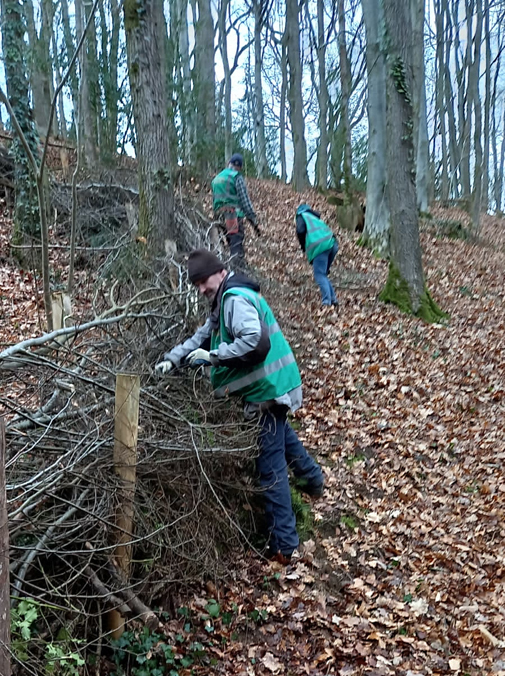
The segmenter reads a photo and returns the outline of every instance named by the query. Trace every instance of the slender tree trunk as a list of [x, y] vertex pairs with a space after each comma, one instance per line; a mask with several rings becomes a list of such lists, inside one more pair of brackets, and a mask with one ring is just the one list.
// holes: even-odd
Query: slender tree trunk
[[287, 183], [286, 139], [286, 98], [288, 86], [288, 63], [287, 56], [286, 35], [284, 35], [281, 44], [281, 90], [280, 99], [279, 122], [279, 144], [280, 148], [281, 182]]
[[[502, 181], [500, 180], [499, 159], [499, 153], [497, 133], [497, 116], [503, 114], [496, 107], [496, 102], [498, 85], [500, 74], [500, 57], [498, 57], [496, 63], [493, 86], [491, 110], [491, 129], [493, 156], [493, 189], [494, 207], [497, 213], [501, 213], [502, 195]], [[505, 137], [502, 137], [502, 144], [505, 140]], [[503, 154], [501, 154], [500, 159], [503, 159]], [[505, 128], [505, 117], [504, 119], [504, 130]]]
[[[96, 129], [94, 122], [94, 112], [92, 106], [90, 84], [89, 61], [87, 57], [86, 50], [82, 49], [79, 55], [80, 77], [80, 99], [83, 134], [84, 160], [87, 164], [91, 165], [96, 164], [98, 157], [95, 133]], [[85, 19], [83, 11], [83, 0], [75, 0], [75, 11], [77, 39], [78, 41], [84, 32]]]
[[[471, 196], [470, 165], [471, 140], [472, 118], [472, 97], [470, 88], [468, 84], [469, 74], [472, 61], [472, 39], [466, 39], [466, 45], [465, 56], [457, 75], [458, 81], [458, 107], [459, 127], [461, 154], [460, 158], [462, 194], [463, 198], [468, 200]], [[474, 0], [466, 0], [466, 38], [470, 37], [472, 33], [472, 23]], [[459, 45], [460, 41], [459, 34], [459, 23], [455, 23], [456, 44]], [[459, 19], [456, 13], [457, 5], [452, 7], [455, 18]]]
[[349, 196], [352, 191], [352, 147], [351, 130], [349, 118], [349, 103], [351, 88], [351, 74], [346, 42], [346, 29], [344, 0], [338, 0], [337, 8], [338, 14], [338, 22], [339, 28], [338, 33], [340, 76], [340, 82], [341, 88], [340, 123], [343, 135], [344, 149], [343, 169], [344, 185], [344, 192]]
[[[69, 18], [68, 1], [66, 0], [60, 0], [64, 43], [64, 49], [65, 55], [63, 65], [67, 67], [75, 51], [75, 44], [72, 35]], [[79, 91], [78, 77], [75, 67], [69, 77], [70, 90], [71, 92], [74, 112], [78, 110], [79, 102]]]
[[266, 144], [264, 118], [264, 108], [262, 82], [262, 42], [261, 37], [263, 26], [263, 12], [266, 11], [266, 4], [264, 0], [254, 0], [253, 4], [255, 24], [254, 31], [254, 57], [255, 61], [254, 70], [255, 130], [255, 159], [258, 178], [265, 178], [268, 174], [268, 167], [266, 153]]
[[362, 0], [362, 5], [366, 31], [366, 50], [368, 85], [368, 163], [365, 225], [362, 238], [364, 243], [382, 257], [386, 257], [389, 253], [390, 216], [387, 196], [386, 135], [386, 72], [384, 55], [380, 47], [380, 28], [383, 24], [381, 13], [381, 5], [375, 0]]
[[303, 113], [302, 80], [302, 73], [300, 47], [299, 13], [298, 0], [286, 0], [286, 40], [289, 69], [289, 85], [288, 96], [290, 108], [290, 116], [293, 144], [293, 160], [292, 187], [299, 192], [310, 186], [307, 169], [307, 152], [305, 136], [305, 125]]
[[180, 140], [182, 156], [185, 164], [190, 165], [192, 161], [192, 149], [195, 142], [194, 123], [194, 104], [192, 100], [191, 81], [190, 53], [188, 27], [188, 3], [184, 0], [174, 0], [171, 17], [174, 27], [173, 33], [177, 41], [179, 62], [176, 69], [181, 82], [179, 89], [179, 108], [181, 121]]
[[214, 47], [214, 28], [211, 9], [210, 0], [198, 0], [198, 19], [195, 26], [194, 75], [194, 91], [196, 96], [197, 118], [196, 132], [197, 136], [197, 167], [202, 175], [206, 175], [208, 171], [216, 168], [215, 149], [216, 123], [215, 84]]
[[139, 167], [139, 235], [146, 237], [150, 251], [159, 255], [165, 252], [168, 240], [175, 241], [176, 236], [173, 212], [174, 208], [171, 159], [168, 138], [165, 64], [163, 58], [163, 46], [160, 42], [160, 23], [164, 21], [161, 5], [155, 0], [124, 0], [124, 13], [128, 60], [128, 67], [137, 141], [137, 152]]
[[120, 8], [118, 0], [110, 0], [110, 9], [111, 29], [108, 31], [107, 19], [103, 4], [99, 6], [101, 20], [102, 60], [100, 65], [101, 73], [101, 79], [103, 84], [104, 112], [100, 119], [100, 155], [103, 162], [109, 163], [114, 161], [117, 155], [118, 108], [120, 95], [118, 84], [118, 66], [120, 19]]
[[[502, 191], [504, 183], [505, 150], [505, 134], [502, 134], [502, 141], [500, 151], [500, 158], [498, 171], [496, 179], [497, 190], [496, 191], [496, 207], [498, 212], [502, 212]], [[505, 129], [505, 109], [503, 112], [502, 129]]]
[[324, 0], [317, 0], [318, 44], [318, 70], [319, 92], [319, 115], [318, 120], [319, 138], [317, 154], [317, 167], [316, 184], [321, 188], [326, 189], [328, 186], [328, 146], [329, 142], [328, 129], [328, 102], [329, 98], [326, 77], [326, 41], [324, 21]]
[[440, 196], [442, 200], [446, 202], [449, 198], [448, 149], [447, 151], [446, 124], [446, 113], [444, 105], [444, 73], [445, 69], [444, 56], [444, 30], [443, 26], [444, 20], [444, 15], [441, 10], [440, 0], [435, 0], [436, 51], [436, 113], [438, 121], [436, 125], [440, 139], [441, 153], [440, 184]]
[[227, 22], [227, 14], [229, 6], [229, 0], [221, 0], [220, 3], [218, 17], [219, 41], [219, 45], [224, 74], [224, 144], [225, 162], [229, 159], [232, 153], [232, 113], [231, 90], [231, 74], [228, 55], [227, 36], [226, 24]]
[[414, 56], [413, 60], [414, 66], [413, 74], [414, 82], [414, 93], [413, 97], [414, 113], [414, 137], [416, 156], [416, 179], [417, 205], [420, 212], [427, 212], [429, 207], [428, 195], [429, 173], [429, 148], [427, 124], [424, 52], [425, 0], [411, 0], [411, 8], [413, 20], [413, 42]]
[[483, 163], [481, 210], [487, 211], [489, 204], [489, 176], [490, 154], [490, 114], [492, 101], [493, 97], [491, 87], [491, 70], [492, 66], [490, 22], [489, 17], [490, 11], [489, 0], [484, 0], [484, 8], [483, 12], [484, 20], [485, 60], [485, 92], [484, 115], [484, 128], [483, 132], [484, 140]]
[[474, 117], [474, 155], [475, 153], [472, 198], [472, 221], [474, 232], [478, 231], [480, 224], [480, 217], [482, 190], [483, 157], [482, 144], [482, 113], [479, 88], [480, 68], [480, 57], [482, 38], [482, 27], [483, 23], [482, 0], [476, 0], [476, 15], [474, 45], [474, 55], [472, 64], [469, 73], [469, 81], [468, 85], [470, 101], [473, 101]]

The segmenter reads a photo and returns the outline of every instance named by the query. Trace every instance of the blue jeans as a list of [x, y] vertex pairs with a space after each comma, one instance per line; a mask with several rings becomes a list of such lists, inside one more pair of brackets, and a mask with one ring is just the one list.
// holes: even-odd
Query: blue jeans
[[288, 473], [288, 466], [293, 472], [295, 477], [304, 479], [308, 493], [324, 484], [323, 474], [320, 467], [310, 456], [287, 421], [287, 407], [275, 406], [262, 413], [260, 421], [260, 432], [258, 441], [260, 452], [257, 462], [260, 485], [264, 489], [265, 511], [268, 531], [270, 536], [269, 547], [275, 553], [279, 551], [286, 555], [290, 555], [299, 543], [296, 527], [296, 520], [292, 507]]
[[335, 241], [333, 247], [321, 253], [315, 257], [312, 263], [313, 267], [313, 272], [314, 278], [320, 289], [322, 298], [322, 304], [325, 305], [337, 304], [337, 298], [332, 285], [328, 277], [329, 272], [334, 259], [338, 251], [338, 242]]

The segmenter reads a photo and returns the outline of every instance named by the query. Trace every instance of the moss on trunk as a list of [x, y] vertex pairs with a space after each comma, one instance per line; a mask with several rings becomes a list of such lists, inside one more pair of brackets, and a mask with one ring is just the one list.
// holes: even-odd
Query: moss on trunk
[[402, 277], [397, 267], [390, 263], [388, 277], [386, 284], [379, 296], [380, 300], [387, 303], [393, 303], [403, 312], [414, 315], [421, 318], [428, 323], [435, 323], [449, 319], [449, 315], [440, 309], [431, 296], [425, 284], [420, 300], [420, 305], [416, 312], [413, 311], [412, 302], [407, 282]]

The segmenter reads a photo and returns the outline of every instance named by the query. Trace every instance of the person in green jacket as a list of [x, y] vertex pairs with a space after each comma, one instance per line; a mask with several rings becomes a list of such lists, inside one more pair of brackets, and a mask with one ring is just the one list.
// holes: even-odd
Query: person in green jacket
[[155, 368], [157, 373], [166, 374], [188, 362], [190, 366], [211, 365], [211, 381], [217, 397], [242, 396], [245, 419], [258, 420], [259, 432], [258, 441], [260, 452], [256, 462], [264, 499], [269, 541], [268, 556], [284, 563], [288, 562], [299, 543], [291, 500], [288, 467], [304, 485], [303, 490], [315, 498], [322, 494], [324, 482], [322, 470], [303, 446], [287, 419], [288, 412], [297, 410], [302, 405], [301, 377], [294, 355], [257, 283], [244, 275], [227, 271], [219, 258], [209, 251], [201, 249], [191, 252], [188, 261], [188, 276], [200, 293], [208, 299], [211, 306], [210, 315], [205, 324], [183, 343], [172, 348]]
[[232, 267], [239, 269], [243, 266], [245, 256], [243, 243], [245, 234], [243, 221], [244, 217], [250, 222], [259, 237], [260, 233], [256, 215], [249, 197], [244, 179], [241, 173], [243, 165], [243, 158], [241, 154], [235, 153], [231, 157], [227, 167], [214, 178], [211, 184], [213, 196], [213, 207], [215, 215], [223, 222], [232, 260]]
[[296, 232], [302, 251], [306, 254], [308, 261], [313, 267], [314, 278], [320, 289], [323, 306], [338, 306], [338, 301], [333, 287], [328, 277], [331, 266], [339, 248], [336, 238], [332, 231], [320, 217], [320, 213], [314, 210], [307, 204], [302, 204], [297, 209], [295, 218]]

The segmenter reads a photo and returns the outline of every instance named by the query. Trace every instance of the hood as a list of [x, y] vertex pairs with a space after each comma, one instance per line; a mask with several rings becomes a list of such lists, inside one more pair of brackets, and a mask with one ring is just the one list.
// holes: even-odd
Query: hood
[[260, 285], [255, 281], [243, 274], [230, 272], [221, 284], [221, 285], [212, 304], [210, 317], [211, 323], [211, 328], [215, 329], [219, 324], [219, 316], [222, 297], [225, 291], [231, 288], [240, 287], [248, 288], [260, 294]]
[[298, 207], [296, 212], [296, 216], [298, 216], [304, 213], [310, 213], [319, 218], [321, 213], [311, 208], [309, 204], [303, 203], [305, 204], [302, 204]]

